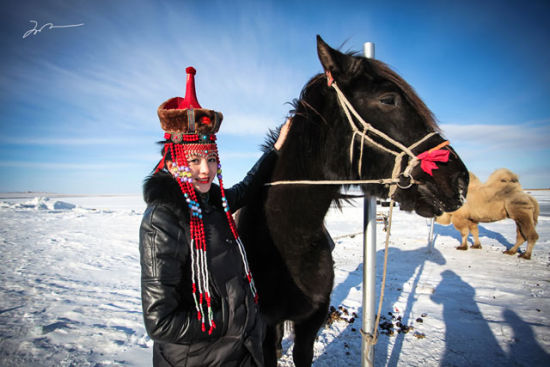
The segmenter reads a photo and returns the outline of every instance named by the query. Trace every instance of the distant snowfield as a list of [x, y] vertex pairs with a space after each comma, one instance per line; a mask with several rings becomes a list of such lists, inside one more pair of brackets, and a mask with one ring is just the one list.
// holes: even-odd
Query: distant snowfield
[[[138, 230], [145, 205], [139, 196], [71, 196], [26, 193], [22, 194], [0, 194], [0, 360], [0, 366], [151, 366], [152, 343], [143, 327], [140, 296], [140, 271], [138, 247]], [[456, 251], [461, 236], [450, 226], [434, 225], [435, 247], [428, 246], [429, 220], [395, 208], [394, 213], [381, 334], [375, 349], [375, 366], [550, 366], [550, 215], [544, 211], [537, 228], [540, 237], [530, 261], [503, 254], [515, 242], [515, 224], [509, 220], [480, 225], [481, 250]], [[336, 280], [330, 303], [343, 314], [321, 330], [315, 346], [314, 366], [360, 366], [362, 300], [362, 235], [356, 235], [362, 228], [362, 200], [357, 200], [355, 206], [347, 205], [342, 212], [332, 208], [326, 218], [327, 226], [336, 243], [334, 254]], [[385, 231], [380, 223], [377, 228], [377, 284], [381, 281]], [[287, 335], [284, 340], [285, 354], [278, 365], [292, 366], [292, 335]], [[550, 206], [550, 191], [531, 191], [543, 207]], [[378, 213], [387, 213], [388, 208], [378, 207]], [[387, 335], [393, 326], [393, 335]]]

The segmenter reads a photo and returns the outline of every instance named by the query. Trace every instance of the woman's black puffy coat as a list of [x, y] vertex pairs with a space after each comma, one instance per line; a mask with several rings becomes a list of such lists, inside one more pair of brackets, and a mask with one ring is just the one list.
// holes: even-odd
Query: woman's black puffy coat
[[[147, 179], [144, 186], [144, 197], [148, 206], [144, 214], [140, 230], [140, 240], [142, 303], [146, 330], [154, 341], [153, 362], [154, 366], [263, 366], [262, 350], [263, 326], [257, 306], [254, 302], [237, 245], [232, 234], [222, 207], [219, 186], [213, 185], [208, 195], [198, 195], [202, 207], [207, 249], [207, 259], [214, 316], [216, 327], [211, 335], [202, 331], [192, 296], [189, 245], [190, 240], [188, 207], [176, 181], [168, 172], [160, 171]], [[258, 199], [260, 189], [270, 176], [277, 154], [272, 151], [263, 156], [240, 183], [224, 191], [232, 212], [245, 205], [248, 200]]]

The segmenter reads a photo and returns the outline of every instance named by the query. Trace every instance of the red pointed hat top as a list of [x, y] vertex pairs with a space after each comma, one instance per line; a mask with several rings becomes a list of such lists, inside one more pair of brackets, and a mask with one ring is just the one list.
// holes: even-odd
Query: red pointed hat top
[[218, 130], [224, 116], [219, 112], [202, 108], [197, 99], [195, 88], [195, 78], [196, 70], [191, 66], [186, 68], [187, 76], [185, 98], [175, 97], [168, 100], [161, 104], [158, 109], [158, 113], [162, 128], [167, 132], [178, 132], [186, 134], [194, 134], [198, 133], [205, 134], [215, 134]]
[[170, 100], [170, 103], [168, 103], [163, 107], [166, 109], [179, 109], [202, 108], [199, 103], [196, 94], [195, 85], [195, 81], [194, 77], [197, 71], [191, 66], [186, 68], [187, 77], [186, 82], [186, 90], [184, 98], [176, 97]]
[[179, 109], [190, 108], [202, 108], [199, 103], [196, 96], [195, 86], [195, 82], [194, 77], [197, 71], [191, 66], [186, 68], [187, 77], [186, 86], [186, 91], [185, 96], [181, 104], [177, 106]]

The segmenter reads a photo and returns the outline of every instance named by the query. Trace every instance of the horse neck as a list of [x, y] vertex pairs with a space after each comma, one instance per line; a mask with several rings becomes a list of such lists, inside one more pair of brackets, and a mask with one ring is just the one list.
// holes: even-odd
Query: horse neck
[[[290, 184], [271, 187], [268, 196], [268, 207], [273, 207], [285, 214], [283, 221], [288, 223], [290, 228], [303, 232], [314, 232], [319, 230], [332, 201], [338, 196], [340, 185], [298, 185]], [[321, 158], [314, 156], [308, 156], [306, 160], [311, 162], [310, 166], [303, 167], [305, 157], [300, 157], [288, 150], [283, 149], [279, 158], [272, 177], [272, 181], [312, 180], [317, 181], [326, 179], [322, 173]], [[305, 151], [299, 154], [306, 154]]]

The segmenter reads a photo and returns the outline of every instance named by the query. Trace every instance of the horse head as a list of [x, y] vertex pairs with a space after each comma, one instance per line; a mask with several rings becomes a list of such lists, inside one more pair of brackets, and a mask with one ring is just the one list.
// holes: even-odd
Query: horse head
[[314, 110], [326, 127], [326, 133], [321, 133], [324, 154], [319, 158], [325, 161], [324, 178], [346, 178], [356, 180], [392, 179], [398, 183], [385, 181], [385, 185], [374, 183], [361, 183], [361, 189], [368, 194], [381, 197], [389, 196], [400, 204], [401, 209], [415, 212], [426, 217], [432, 217], [446, 211], [454, 211], [462, 205], [467, 191], [469, 177], [467, 169], [457, 154], [442, 136], [432, 114], [408, 83], [381, 61], [339, 52], [329, 46], [317, 35], [318, 56], [326, 73], [311, 80], [309, 85], [321, 90], [316, 97], [304, 90], [302, 94], [301, 110]]

